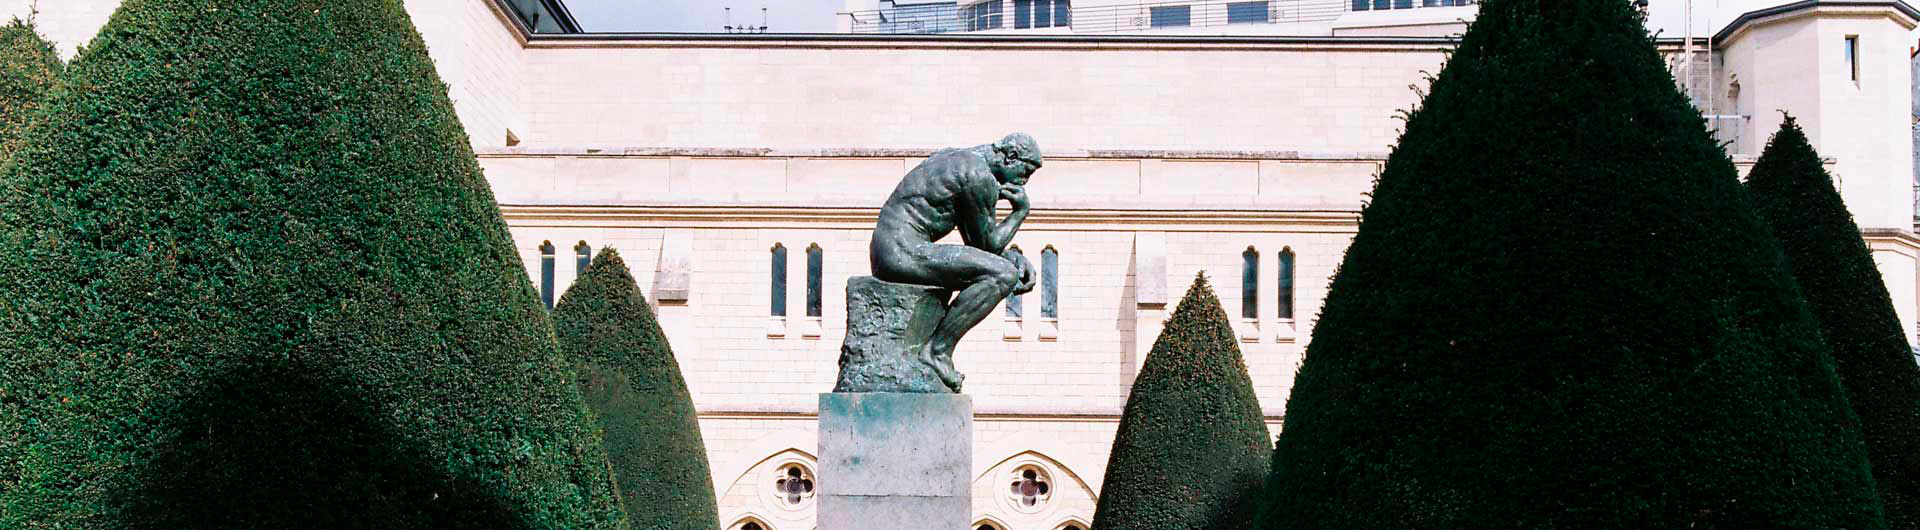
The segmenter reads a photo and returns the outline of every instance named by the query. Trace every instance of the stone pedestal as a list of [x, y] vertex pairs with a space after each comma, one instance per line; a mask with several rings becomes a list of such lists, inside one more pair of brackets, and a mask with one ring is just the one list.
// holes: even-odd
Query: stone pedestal
[[900, 392], [905, 393], [952, 393], [925, 357], [924, 348], [945, 314], [950, 292], [940, 288], [884, 282], [870, 276], [850, 278], [847, 288], [848, 323], [839, 363], [840, 370], [834, 393]]
[[875, 529], [966, 530], [971, 521], [970, 494], [973, 440], [972, 406], [969, 396], [952, 394], [862, 393], [829, 393], [820, 395], [817, 530], [870, 530]]

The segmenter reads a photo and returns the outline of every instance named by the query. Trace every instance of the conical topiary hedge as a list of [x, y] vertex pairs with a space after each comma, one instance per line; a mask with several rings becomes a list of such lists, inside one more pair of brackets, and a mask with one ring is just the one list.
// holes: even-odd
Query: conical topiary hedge
[[1625, 0], [1487, 0], [1420, 107], [1411, 113], [1333, 284], [1291, 396], [1258, 526], [1265, 529], [1708, 528], [1885, 528], [1857, 426], [1811, 317], [1777, 256], [1780, 251], [1747, 201], [1733, 168], [1667, 72], [1635, 10]]
[[1255, 497], [1268, 470], [1271, 442], [1229, 320], [1204, 275], [1196, 280], [1162, 330], [1135, 381], [1114, 442], [1093, 523], [1094, 530], [1238, 530], [1250, 527]]
[[0, 406], [19, 409], [23, 417], [0, 428], [0, 528], [612, 528], [621, 521], [602, 447], [462, 129], [420, 38], [399, 0], [127, 0], [64, 74], [14, 160], [0, 175], [0, 293]]
[[39, 102], [50, 90], [62, 66], [53, 44], [40, 35], [33, 23], [15, 18], [0, 28], [0, 160], [5, 160], [16, 147], [23, 128], [32, 112], [40, 106]]
[[576, 367], [584, 396], [603, 428], [605, 444], [631, 529], [710, 530], [720, 527], [706, 452], [692, 400], [664, 333], [624, 261], [613, 248], [604, 248], [556, 304], [553, 316], [561, 351]]
[[1817, 153], [1795, 121], [1790, 116], [1769, 143], [1749, 175], [1748, 188], [1754, 204], [1779, 241], [1787, 261], [1833, 355], [1842, 384], [1859, 419], [1878, 490], [1885, 503], [1890, 528], [1910, 530], [1920, 528], [1920, 447], [1914, 444], [1920, 440], [1920, 372], [1881, 275], [1860, 232]]

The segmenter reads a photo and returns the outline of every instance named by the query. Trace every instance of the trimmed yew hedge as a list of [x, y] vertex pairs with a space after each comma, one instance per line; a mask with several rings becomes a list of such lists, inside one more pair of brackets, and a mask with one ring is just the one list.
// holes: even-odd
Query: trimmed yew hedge
[[16, 18], [0, 28], [0, 160], [5, 160], [17, 146], [18, 140], [32, 112], [40, 106], [39, 102], [50, 90], [63, 65], [53, 45], [38, 33], [34, 23]]
[[706, 452], [692, 400], [665, 335], [626, 264], [613, 248], [604, 248], [555, 305], [553, 316], [561, 351], [576, 367], [583, 395], [597, 416], [630, 526], [637, 529], [684, 530], [709, 530], [720, 528]]
[[1289, 402], [1258, 527], [1268, 529], [1694, 528], [1886, 528], [1857, 425], [1810, 314], [1778, 258], [1780, 250], [1750, 205], [1732, 166], [1670, 75], [1634, 8], [1624, 0], [1486, 0], [1390, 155], [1326, 301]]
[[1204, 275], [1198, 276], [1158, 337], [1134, 383], [1115, 438], [1093, 524], [1093, 530], [1238, 530], [1250, 527], [1256, 495], [1269, 467], [1270, 438], [1229, 319]]
[[1859, 419], [1878, 490], [1885, 503], [1889, 526], [1896, 529], [1920, 529], [1920, 447], [1914, 444], [1920, 437], [1920, 372], [1881, 275], [1860, 232], [1815, 149], [1795, 121], [1788, 116], [1749, 174], [1747, 186], [1756, 207], [1779, 241], [1787, 261], [1833, 355], [1842, 384]]
[[23, 411], [0, 431], [0, 528], [614, 528], [622, 523], [602, 447], [489, 189], [424, 45], [399, 0], [127, 0], [68, 69], [14, 160], [0, 175], [0, 314], [0, 406]]

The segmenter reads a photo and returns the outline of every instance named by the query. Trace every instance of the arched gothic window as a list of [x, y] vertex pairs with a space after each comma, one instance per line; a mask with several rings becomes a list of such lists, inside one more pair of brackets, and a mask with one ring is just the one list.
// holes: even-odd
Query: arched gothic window
[[771, 275], [770, 296], [771, 304], [770, 315], [776, 317], [785, 317], [787, 313], [787, 249], [781, 244], [777, 243], [771, 248], [770, 271]]
[[1242, 319], [1258, 319], [1258, 307], [1259, 255], [1255, 248], [1249, 246], [1243, 255], [1242, 304]]
[[[1005, 316], [1011, 318], [1022, 318], [1024, 313], [1023, 296], [1018, 294], [1013, 294], [1006, 301]], [[1009, 248], [1008, 253], [1008, 257], [1013, 258], [1025, 257], [1019, 246], [1014, 246]]]
[[808, 317], [822, 317], [822, 287], [823, 261], [823, 251], [816, 243], [807, 248], [807, 313]]
[[1289, 248], [1283, 248], [1278, 258], [1279, 275], [1278, 280], [1278, 317], [1282, 319], [1293, 319], [1295, 301], [1294, 297], [1295, 253]]
[[1058, 285], [1059, 281], [1058, 266], [1058, 251], [1049, 245], [1042, 251], [1041, 280], [1041, 307], [1042, 317], [1055, 319], [1059, 318], [1058, 309]]
[[554, 305], [555, 271], [555, 247], [551, 241], [544, 241], [540, 247], [541, 257], [541, 272], [540, 295], [542, 301], [546, 308], [552, 309]]

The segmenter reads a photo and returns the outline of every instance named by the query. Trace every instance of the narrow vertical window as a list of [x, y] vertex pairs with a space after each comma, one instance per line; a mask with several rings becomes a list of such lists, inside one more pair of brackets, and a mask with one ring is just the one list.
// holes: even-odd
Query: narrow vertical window
[[822, 285], [823, 263], [823, 250], [816, 244], [812, 244], [807, 250], [807, 317], [822, 317]]
[[[1023, 295], [1015, 294], [1009, 297], [1006, 302], [1005, 316], [1011, 318], [1019, 318], [1023, 317], [1024, 310], [1023, 303]], [[1009, 258], [1017, 263], [1018, 259], [1025, 256], [1018, 246], [1009, 247], [1008, 254]]]
[[540, 246], [541, 258], [541, 275], [540, 294], [542, 302], [548, 309], [552, 309], [554, 305], [555, 263], [555, 247], [550, 241], [546, 241]]
[[1053, 25], [1057, 27], [1065, 27], [1071, 25], [1071, 15], [1070, 0], [1054, 0], [1053, 5]]
[[1844, 46], [1844, 54], [1845, 64], [1849, 72], [1850, 80], [1857, 83], [1860, 78], [1859, 55], [1859, 37], [1856, 35], [1850, 35], [1845, 37]]
[[1042, 303], [1041, 307], [1042, 317], [1058, 319], [1058, 252], [1052, 246], [1043, 249], [1041, 271], [1041, 292]]
[[576, 272], [583, 275], [591, 263], [591, 258], [592, 254], [591, 247], [584, 241], [579, 241], [575, 247], [577, 265]]
[[1033, 11], [1035, 0], [1014, 0], [1015, 12], [1015, 16], [1014, 29], [1025, 29], [1033, 27]]
[[1035, 0], [1034, 23], [1034, 27], [1041, 28], [1053, 27], [1051, 0]]
[[776, 243], [771, 250], [770, 268], [771, 286], [770, 298], [771, 302], [770, 315], [776, 317], [785, 317], [787, 313], [787, 250], [783, 245]]
[[1285, 319], [1294, 319], [1294, 298], [1295, 254], [1290, 248], [1284, 248], [1279, 255], [1278, 260], [1278, 318]]
[[1243, 256], [1242, 305], [1242, 319], [1258, 319], [1258, 303], [1259, 253], [1252, 247], [1248, 247]]

